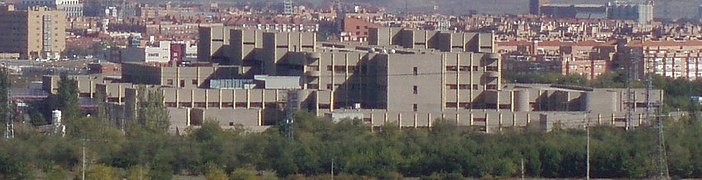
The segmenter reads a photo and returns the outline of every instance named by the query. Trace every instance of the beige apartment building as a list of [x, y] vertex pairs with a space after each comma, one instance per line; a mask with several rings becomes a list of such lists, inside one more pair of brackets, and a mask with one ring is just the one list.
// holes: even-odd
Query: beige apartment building
[[59, 59], [61, 54], [65, 49], [65, 37], [66, 17], [65, 12], [44, 7], [31, 7], [26, 10], [16, 10], [13, 5], [0, 6], [0, 37], [0, 53], [9, 53], [16, 54], [22, 59], [44, 58], [55, 59]]

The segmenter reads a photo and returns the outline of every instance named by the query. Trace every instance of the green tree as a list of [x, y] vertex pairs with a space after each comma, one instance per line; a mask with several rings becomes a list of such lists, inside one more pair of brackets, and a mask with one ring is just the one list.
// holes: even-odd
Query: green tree
[[[11, 115], [13, 111], [10, 105], [10, 100], [8, 96], [9, 91], [11, 87], [11, 83], [9, 79], [9, 75], [6, 68], [0, 68], [0, 117], [5, 120], [6, 119]], [[4, 120], [2, 124], [6, 124], [4, 122]]]
[[50, 108], [45, 117], [51, 117], [51, 110], [62, 110], [63, 121], [67, 124], [81, 116], [80, 106], [78, 97], [79, 93], [77, 83], [77, 81], [69, 78], [66, 74], [62, 74], [59, 81], [57, 94], [49, 96], [49, 100]]
[[169, 125], [169, 116], [168, 111], [164, 104], [164, 96], [160, 90], [150, 90], [143, 86], [139, 86], [137, 92], [138, 93], [137, 100], [137, 122], [143, 127], [150, 130], [158, 131], [163, 132], [167, 131]]
[[246, 168], [239, 168], [233, 171], [231, 175], [231, 180], [246, 180], [255, 179], [256, 177], [257, 172], [254, 170], [253, 170]]
[[228, 180], [229, 178], [226, 173], [223, 169], [214, 164], [209, 164], [206, 173], [206, 179], [209, 180]]
[[86, 173], [86, 179], [93, 180], [116, 180], [121, 179], [119, 175], [119, 170], [115, 168], [108, 166], [100, 164], [96, 164], [91, 166]]
[[149, 179], [149, 168], [142, 165], [132, 165], [127, 171], [127, 175], [126, 179], [129, 180], [142, 180]]

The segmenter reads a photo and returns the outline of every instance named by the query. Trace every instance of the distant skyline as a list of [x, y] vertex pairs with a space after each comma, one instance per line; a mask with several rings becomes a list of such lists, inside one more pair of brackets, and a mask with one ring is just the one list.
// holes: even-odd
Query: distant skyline
[[[395, 11], [400, 11], [405, 9], [405, 2], [409, 11], [417, 12], [419, 11], [426, 12], [431, 10], [434, 4], [438, 5], [438, 11], [442, 13], [458, 15], [459, 14], [466, 14], [472, 11], [484, 14], [528, 14], [528, 0], [344, 0], [348, 2], [378, 3], [385, 6], [388, 10]], [[654, 16], [657, 18], [674, 18], [687, 17], [694, 18], [697, 13], [698, 6], [702, 4], [702, 0], [669, 0], [669, 8], [665, 8], [662, 0], [657, 0], [654, 9]], [[603, 4], [614, 0], [552, 0], [552, 3], [570, 3], [593, 4]], [[308, 2], [316, 4], [323, 2], [325, 0], [303, 0], [300, 2]], [[642, 2], [646, 0], [629, 0], [632, 2]], [[666, 9], [668, 12], [666, 16]]]

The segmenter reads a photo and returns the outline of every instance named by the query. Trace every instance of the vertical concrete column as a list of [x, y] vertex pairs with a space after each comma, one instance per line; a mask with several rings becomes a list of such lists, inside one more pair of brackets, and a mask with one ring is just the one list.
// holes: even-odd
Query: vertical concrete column
[[414, 114], [414, 128], [416, 129], [418, 126], [418, 116], [416, 112]]
[[456, 120], [455, 119], [456, 126], [458, 126], [460, 125], [460, 114], [458, 113], [457, 112], [455, 116]]
[[489, 133], [489, 126], [488, 128], [489, 120], [490, 120], [488, 115], [486, 112], [485, 117], [485, 124], [484, 129], [485, 127], [485, 133]]
[[402, 126], [402, 114], [400, 113], [399, 112], [397, 118], [398, 124], [398, 126], [401, 130]]

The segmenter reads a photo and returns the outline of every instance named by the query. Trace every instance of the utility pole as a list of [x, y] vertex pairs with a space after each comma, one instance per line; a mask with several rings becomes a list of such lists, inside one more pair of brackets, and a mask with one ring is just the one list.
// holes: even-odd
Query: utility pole
[[661, 117], [657, 116], [657, 120], [658, 140], [658, 155], [659, 155], [657, 164], [659, 173], [659, 178], [662, 179], [670, 179], [669, 174], [667, 162], [667, 157], [665, 148], [664, 135], [664, 129], [663, 131], [664, 126], [663, 121]]
[[82, 180], [85, 180], [86, 178], [86, 151], [85, 149], [86, 139], [83, 139], [82, 146]]
[[[586, 179], [589, 180], [590, 178], [590, 121], [588, 118], [587, 114], [585, 114], [586, 127]], [[585, 112], [588, 113], [590, 112]]]
[[525, 178], [524, 161], [523, 157], [521, 160], [520, 158], [521, 170], [521, 179], [524, 180]]
[[331, 167], [331, 180], [334, 180], [334, 158], [332, 158]]
[[7, 101], [6, 105], [5, 103], [6, 108], [5, 112], [6, 124], [6, 139], [10, 139], [14, 138], [14, 128], [12, 114], [13, 112], [12, 107], [11, 88], [11, 84], [9, 78], [8, 70], [6, 69], [2, 71], [3, 80], [2, 86], [5, 86], [6, 92], [5, 97]]
[[[634, 121], [634, 112], [636, 108], [636, 98], [635, 93], [631, 86], [633, 81], [639, 79], [638, 72], [638, 66], [639, 62], [644, 57], [637, 52], [632, 50], [628, 53], [634, 57], [630, 59], [630, 65], [627, 71], [627, 84], [626, 82], [627, 90], [627, 99], [626, 106], [627, 104], [626, 121], [626, 130], [632, 130], [635, 128]], [[646, 64], [641, 64], [644, 65]]]
[[586, 179], [589, 180], [590, 178], [590, 131], [589, 122], [586, 128], [587, 141], [586, 150], [586, 160], [587, 158], [586, 167]]

